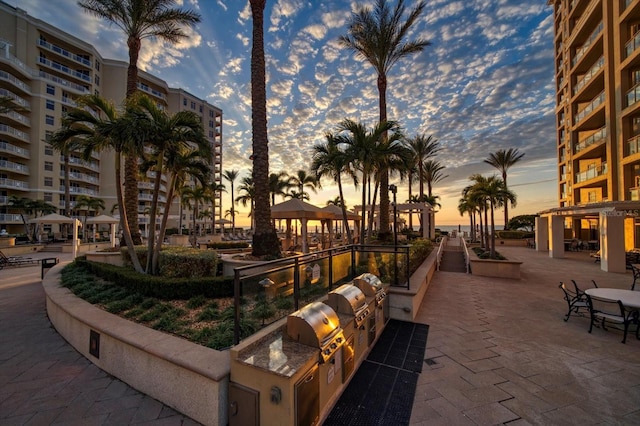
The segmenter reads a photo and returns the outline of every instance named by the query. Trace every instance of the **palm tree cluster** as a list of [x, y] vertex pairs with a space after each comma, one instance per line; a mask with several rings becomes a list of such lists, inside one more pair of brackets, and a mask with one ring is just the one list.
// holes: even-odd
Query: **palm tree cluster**
[[[200, 22], [200, 15], [194, 11], [174, 7], [178, 2], [174, 0], [79, 0], [78, 5], [89, 14], [105, 20], [121, 29], [126, 37], [129, 61], [127, 73], [126, 94], [128, 99], [138, 91], [138, 59], [143, 39], [154, 38], [174, 44], [187, 37], [185, 29]], [[134, 243], [140, 245], [141, 239], [138, 224], [138, 158], [131, 155], [125, 155], [125, 204], [126, 212], [129, 217]]]
[[[221, 189], [211, 185], [211, 146], [205, 137], [200, 118], [194, 112], [182, 111], [171, 115], [159, 107], [148, 97], [140, 95], [130, 97], [122, 109], [116, 108], [113, 104], [97, 95], [89, 95], [79, 99], [78, 106], [69, 110], [62, 119], [62, 127], [51, 137], [50, 144], [61, 152], [80, 151], [86, 160], [95, 152], [113, 151], [115, 155], [114, 173], [116, 183], [117, 203], [120, 214], [120, 224], [128, 251], [135, 269], [140, 272], [157, 274], [159, 254], [166, 228], [170, 207], [176, 194], [182, 191], [187, 192], [189, 180], [197, 181], [201, 187], [214, 192]], [[121, 174], [122, 158], [128, 156], [143, 159], [137, 171], [146, 171], [154, 174], [150, 219], [154, 231], [157, 217], [162, 217], [157, 242], [155, 232], [150, 233], [148, 241], [148, 261], [145, 267], [141, 265], [135, 251], [129, 214], [125, 207], [125, 201], [122, 189], [123, 184]], [[166, 199], [160, 203], [161, 179], [163, 174], [167, 179]]]

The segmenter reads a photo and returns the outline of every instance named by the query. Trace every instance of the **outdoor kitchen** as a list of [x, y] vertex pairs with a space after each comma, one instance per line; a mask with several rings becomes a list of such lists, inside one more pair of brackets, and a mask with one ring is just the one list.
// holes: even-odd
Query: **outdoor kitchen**
[[317, 425], [325, 418], [384, 329], [388, 316], [387, 290], [377, 276], [366, 273], [331, 291], [323, 300], [310, 303], [245, 340], [231, 349], [231, 369], [229, 395], [229, 425], [281, 424], [286, 425]]

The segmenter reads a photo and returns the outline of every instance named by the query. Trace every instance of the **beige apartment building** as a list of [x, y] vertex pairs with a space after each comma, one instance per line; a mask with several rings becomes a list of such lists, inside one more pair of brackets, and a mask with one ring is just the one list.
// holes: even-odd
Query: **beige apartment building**
[[562, 257], [568, 240], [576, 239], [602, 252], [602, 269], [621, 272], [625, 269], [625, 253], [640, 245], [640, 152], [640, 0], [549, 0], [548, 4], [553, 7], [556, 90], [556, 142], [559, 182], [558, 187], [559, 207], [541, 213], [538, 235], [538, 250], [548, 249], [552, 257]]
[[[62, 215], [65, 209], [64, 188], [65, 165], [59, 153], [54, 151], [46, 141], [60, 126], [62, 115], [76, 104], [75, 100], [82, 95], [96, 93], [120, 105], [125, 98], [127, 62], [104, 59], [92, 45], [29, 15], [24, 11], [0, 1], [0, 96], [9, 96], [24, 109], [0, 115], [0, 227], [11, 233], [24, 233], [22, 217], [9, 206], [9, 197], [14, 196], [43, 200], [59, 208]], [[148, 73], [140, 71], [138, 88], [171, 113], [183, 110], [193, 111], [201, 117], [205, 133], [214, 148], [213, 174], [215, 183], [221, 183], [222, 171], [222, 110], [182, 89], [168, 87], [166, 82]], [[70, 168], [71, 208], [77, 195], [82, 194], [103, 199], [106, 205], [105, 213], [109, 214], [116, 201], [115, 179], [113, 174], [114, 156], [109, 153], [94, 154], [89, 161], [84, 161], [78, 153], [72, 153], [69, 160]], [[151, 181], [142, 179], [139, 183], [139, 220], [144, 234], [150, 229], [146, 213], [151, 203]], [[170, 227], [177, 227], [180, 222], [179, 202], [171, 207]], [[214, 220], [222, 217], [221, 196], [219, 192], [212, 215]], [[182, 212], [182, 225], [191, 223], [191, 211]], [[166, 188], [163, 184], [160, 202], [166, 202]]]

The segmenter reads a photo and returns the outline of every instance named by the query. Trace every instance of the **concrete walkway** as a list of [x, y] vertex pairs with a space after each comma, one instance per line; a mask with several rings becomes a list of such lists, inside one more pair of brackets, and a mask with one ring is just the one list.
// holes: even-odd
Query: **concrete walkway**
[[567, 253], [567, 259], [549, 259], [548, 254], [522, 247], [500, 247], [499, 251], [510, 259], [523, 261], [521, 280], [496, 279], [450, 272], [437, 272], [420, 309], [417, 320], [430, 325], [424, 368], [419, 380], [412, 413], [411, 425], [475, 425], [514, 424], [566, 425], [613, 424], [640, 425], [640, 341], [630, 334], [625, 345], [621, 343], [623, 333], [613, 330], [605, 331], [599, 328], [588, 334], [589, 319], [572, 316], [566, 324], [562, 319], [568, 309], [557, 284], [573, 279], [586, 288], [594, 278], [599, 286], [630, 289], [632, 274], [603, 273], [586, 253]]
[[[76, 351], [52, 327], [45, 312], [45, 299], [41, 284], [41, 270], [38, 266], [12, 267], [0, 270], [0, 424], [4, 426], [19, 425], [187, 425], [196, 423], [154, 399], [140, 393], [99, 369]], [[51, 253], [35, 253], [27, 256], [37, 258], [52, 257]], [[57, 253], [52, 255], [59, 257], [61, 261], [70, 260], [70, 254]]]

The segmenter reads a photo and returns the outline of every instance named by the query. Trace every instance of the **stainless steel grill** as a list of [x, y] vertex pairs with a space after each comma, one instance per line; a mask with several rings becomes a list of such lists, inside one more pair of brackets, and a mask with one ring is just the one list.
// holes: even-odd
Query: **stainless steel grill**
[[344, 284], [328, 294], [327, 304], [338, 312], [343, 314], [354, 315], [355, 327], [359, 327], [370, 313], [366, 300], [365, 294], [357, 287], [351, 284]]
[[314, 302], [293, 313], [287, 317], [287, 335], [293, 340], [305, 345], [320, 348], [320, 362], [327, 362], [341, 346], [345, 340], [338, 316], [334, 310], [326, 304], [318, 302]]
[[376, 300], [376, 305], [379, 305], [385, 299], [387, 295], [384, 289], [383, 283], [376, 275], [369, 273], [365, 273], [353, 279], [354, 285], [364, 292], [365, 296], [374, 296]]

